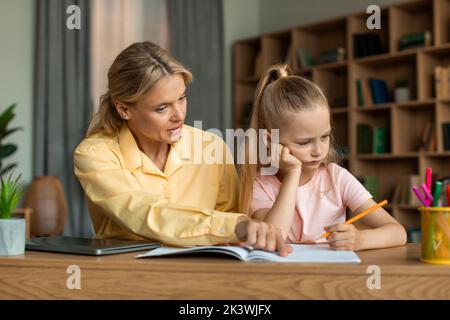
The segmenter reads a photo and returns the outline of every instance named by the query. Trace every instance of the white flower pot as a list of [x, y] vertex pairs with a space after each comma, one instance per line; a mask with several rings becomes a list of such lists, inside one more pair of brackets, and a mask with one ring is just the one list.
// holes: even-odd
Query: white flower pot
[[395, 102], [397, 103], [401, 103], [406, 102], [410, 100], [410, 89], [407, 87], [400, 87], [395, 89], [395, 94], [394, 92], [395, 98]]
[[25, 248], [25, 234], [26, 230], [25, 219], [12, 218], [10, 219], [0, 219], [0, 256], [4, 256], [19, 255], [24, 254]]

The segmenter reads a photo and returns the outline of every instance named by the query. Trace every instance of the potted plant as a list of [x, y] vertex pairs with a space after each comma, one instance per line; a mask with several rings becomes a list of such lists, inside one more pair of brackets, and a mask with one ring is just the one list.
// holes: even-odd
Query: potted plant
[[408, 81], [405, 79], [399, 79], [401, 80], [397, 80], [394, 94], [396, 103], [401, 103], [406, 102], [410, 100], [410, 89], [408, 85]]
[[0, 245], [0, 256], [19, 255], [24, 253], [25, 248], [26, 228], [25, 219], [19, 218], [12, 218], [12, 214], [20, 200], [24, 192], [24, 186], [19, 182], [20, 174], [15, 180], [10, 174], [6, 179], [2, 177], [0, 179]]

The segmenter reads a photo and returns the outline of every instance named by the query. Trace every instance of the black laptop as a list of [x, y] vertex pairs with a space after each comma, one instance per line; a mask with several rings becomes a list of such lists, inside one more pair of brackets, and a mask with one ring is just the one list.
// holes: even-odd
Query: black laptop
[[34, 238], [26, 241], [26, 250], [37, 251], [41, 251], [89, 255], [96, 256], [117, 254], [131, 252], [155, 249], [161, 245], [156, 242], [131, 240], [109, 239], [92, 239], [75, 237], [53, 236], [45, 237]]

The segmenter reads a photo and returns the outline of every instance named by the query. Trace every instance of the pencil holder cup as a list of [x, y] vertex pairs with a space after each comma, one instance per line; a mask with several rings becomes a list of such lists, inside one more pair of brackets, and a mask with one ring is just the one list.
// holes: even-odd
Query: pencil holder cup
[[450, 265], [450, 207], [422, 207], [418, 209], [421, 213], [421, 228], [422, 232], [421, 241], [421, 261], [434, 264]]

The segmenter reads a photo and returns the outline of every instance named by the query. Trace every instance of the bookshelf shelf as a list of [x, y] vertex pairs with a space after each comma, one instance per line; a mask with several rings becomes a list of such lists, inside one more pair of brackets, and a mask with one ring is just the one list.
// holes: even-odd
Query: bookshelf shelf
[[374, 154], [359, 154], [355, 156], [355, 160], [368, 160], [387, 159], [391, 159], [412, 158], [418, 158], [420, 153], [416, 152], [403, 152], [405, 153], [392, 154], [394, 153]]
[[356, 111], [354, 112], [363, 113], [375, 113], [384, 111], [389, 110], [393, 108], [393, 104], [389, 103], [385, 104], [379, 104], [362, 107], [352, 108]]
[[341, 114], [350, 112], [350, 108], [346, 107], [333, 107], [335, 108], [331, 108], [331, 111], [333, 115]]
[[410, 60], [415, 58], [416, 53], [420, 51], [417, 49], [411, 49], [411, 50], [394, 53], [385, 53], [366, 57], [360, 58], [355, 59], [354, 62], [361, 65], [375, 66], [387, 64], [392, 64], [406, 60]]
[[[280, 62], [287, 62], [295, 73], [314, 81], [324, 92], [329, 102], [333, 120], [334, 139], [339, 149], [346, 152], [344, 165], [357, 177], [374, 176], [378, 181], [377, 200], [392, 199], [395, 186], [406, 176], [419, 176], [423, 179], [427, 165], [431, 166], [439, 178], [450, 177], [450, 150], [445, 150], [443, 125], [450, 122], [450, 96], [436, 95], [435, 82], [435, 66], [450, 66], [450, 0], [410, 0], [381, 8], [381, 30], [368, 30], [366, 24], [368, 14], [361, 12], [307, 25], [294, 26], [293, 28], [238, 41], [234, 44], [233, 80], [233, 95], [235, 127], [246, 128], [246, 122], [242, 119], [248, 113], [261, 72], [272, 64]], [[361, 123], [373, 128], [385, 128], [385, 152], [358, 154], [358, 127]], [[391, 203], [388, 211], [406, 227], [416, 227], [420, 226], [419, 215], [414, 205]], [[431, 32], [431, 41], [420, 46], [400, 50], [400, 40], [403, 44], [414, 34], [426, 35], [425, 31]], [[374, 104], [374, 82], [368, 79], [384, 80], [388, 93], [379, 103]], [[334, 62], [320, 63], [320, 53], [337, 48], [345, 48], [345, 56], [337, 55]], [[409, 87], [409, 99], [396, 100], [395, 91], [401, 81]], [[422, 140], [431, 143], [425, 136], [426, 126], [431, 126], [430, 135], [435, 137], [435, 147], [431, 150], [421, 149]], [[380, 43], [374, 51], [364, 50], [364, 37], [376, 37]], [[314, 63], [309, 65], [301, 64], [301, 58], [305, 63], [305, 54], [299, 55], [299, 49], [306, 49]], [[361, 92], [365, 103], [359, 106]], [[362, 85], [358, 89], [358, 79]]]

